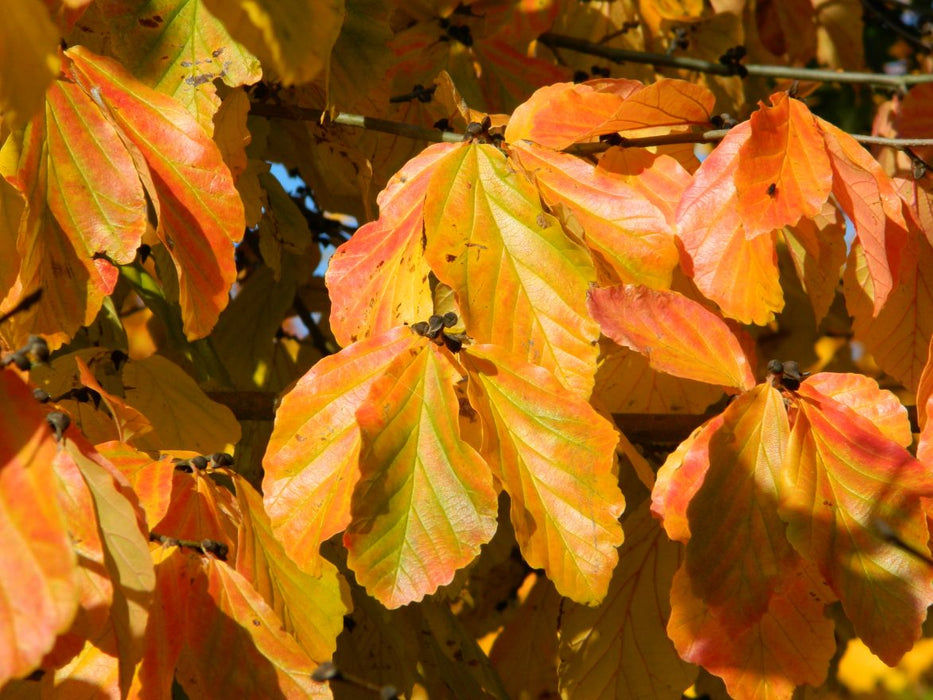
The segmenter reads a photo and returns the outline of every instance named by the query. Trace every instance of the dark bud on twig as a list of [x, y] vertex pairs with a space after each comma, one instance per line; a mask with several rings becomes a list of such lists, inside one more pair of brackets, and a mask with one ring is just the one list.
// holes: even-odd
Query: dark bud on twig
[[63, 439], [64, 434], [70, 425], [70, 419], [68, 415], [59, 411], [53, 411], [46, 415], [46, 420], [47, 422], [54, 432], [56, 441], [59, 442]]
[[206, 538], [201, 541], [200, 545], [203, 552], [211, 554], [221, 561], [227, 561], [229, 550], [228, 546], [220, 542]]
[[742, 78], [747, 77], [748, 72], [745, 66], [739, 62], [746, 56], [746, 50], [744, 46], [740, 45], [730, 48], [719, 58], [719, 62], [728, 69], [730, 75], [737, 75]]
[[442, 118], [433, 124], [433, 128], [437, 129], [443, 132], [446, 131], [451, 131], [449, 120], [446, 118]]
[[46, 340], [40, 336], [32, 335], [28, 337], [27, 346], [32, 354], [38, 362], [45, 363], [49, 360], [50, 352]]
[[573, 75], [572, 80], [575, 83], [581, 83], [590, 79], [590, 75], [584, 71], [580, 70], [576, 70]]
[[421, 336], [427, 336], [428, 328], [428, 323], [423, 321], [415, 323], [411, 325], [411, 329], [417, 334]]
[[438, 334], [444, 326], [443, 316], [435, 315], [430, 316], [427, 323], [428, 325], [426, 336], [432, 338], [436, 338]]
[[453, 327], [458, 321], [458, 317], [456, 313], [452, 312], [446, 312], [442, 318], [444, 327], [447, 328]]
[[186, 473], [193, 473], [193, 468], [189, 460], [177, 459], [173, 461], [175, 465], [175, 470]]
[[321, 683], [339, 678], [340, 674], [336, 666], [330, 662], [324, 662], [318, 666], [312, 674], [312, 679]]
[[40, 388], [35, 388], [33, 391], [33, 396], [39, 403], [44, 404], [48, 402], [51, 398], [49, 394], [44, 390]]
[[233, 456], [228, 453], [214, 453], [211, 457], [212, 464], [216, 467], [231, 467], [234, 463]]
[[17, 368], [23, 371], [29, 371], [31, 368], [31, 363], [27, 356], [22, 351], [17, 351], [10, 354], [5, 360], [5, 364], [15, 364]]
[[199, 470], [205, 469], [208, 465], [208, 458], [202, 455], [198, 455], [190, 459], [191, 466]]
[[712, 125], [718, 129], [731, 129], [738, 123], [736, 119], [726, 112], [718, 115], [713, 116], [710, 121]]

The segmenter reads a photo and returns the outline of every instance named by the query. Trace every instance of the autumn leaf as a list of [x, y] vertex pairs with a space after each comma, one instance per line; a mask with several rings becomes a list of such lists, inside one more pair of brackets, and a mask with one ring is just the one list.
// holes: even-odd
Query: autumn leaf
[[812, 218], [820, 212], [830, 193], [833, 181], [833, 174], [820, 131], [816, 126], [815, 119], [803, 102], [792, 98], [784, 91], [770, 96], [771, 106], [759, 103], [759, 109], [750, 116], [750, 135], [740, 148], [735, 173], [735, 183], [737, 198], [737, 213], [744, 225], [746, 236], [750, 239], [783, 227], [796, 225], [802, 217]]
[[588, 307], [593, 317], [600, 323], [603, 333], [620, 345], [646, 355], [653, 369], [686, 378], [741, 390], [751, 388], [755, 383], [750, 363], [738, 339], [724, 321], [698, 303], [676, 292], [653, 290], [635, 285], [620, 285], [613, 287], [591, 289], [588, 295]]
[[646, 128], [673, 127], [709, 123], [715, 97], [705, 88], [680, 80], [664, 80], [644, 86], [637, 81], [618, 79], [602, 79], [579, 84], [560, 83], [539, 89], [524, 103], [514, 110], [505, 134], [506, 140], [511, 143], [527, 140], [555, 150], [562, 150], [573, 144], [602, 134]]
[[265, 473], [263, 481], [264, 503], [275, 533], [297, 565], [314, 574], [320, 544], [350, 524], [350, 496], [359, 477], [358, 464], [362, 436], [354, 414], [368, 397], [372, 386], [396, 357], [417, 345], [420, 340], [410, 329], [401, 327], [351, 345], [335, 355], [321, 359], [283, 398], [276, 415], [275, 425], [263, 461]]
[[556, 220], [543, 210], [534, 187], [512, 169], [503, 153], [491, 145], [473, 145], [450, 152], [435, 168], [425, 203], [424, 222], [427, 245], [423, 254], [439, 279], [455, 290], [468, 334], [478, 342], [498, 344], [549, 370], [572, 392], [587, 397], [592, 390], [597, 350], [598, 328], [585, 309], [587, 287], [596, 277], [588, 252], [566, 236]]
[[784, 239], [798, 278], [811, 303], [816, 321], [820, 322], [827, 314], [837, 291], [842, 267], [846, 257], [845, 226], [838, 210], [831, 203], [825, 203], [820, 213], [814, 218], [802, 218], [795, 226], [784, 229]]
[[357, 411], [357, 420], [362, 431], [361, 474], [351, 502], [352, 520], [344, 537], [349, 564], [361, 585], [390, 609], [420, 599], [451, 581], [456, 570], [471, 562], [496, 530], [497, 500], [488, 466], [473, 448], [461, 440], [458, 420], [460, 406], [454, 386], [462, 373], [452, 356], [425, 338], [398, 355], [374, 383], [366, 400]]
[[490, 345], [472, 345], [461, 356], [468, 373], [468, 391], [472, 407], [479, 413], [483, 426], [483, 456], [511, 498], [511, 520], [524, 558], [532, 567], [543, 568], [562, 595], [585, 604], [598, 603], [605, 595], [623, 537], [618, 520], [625, 503], [612, 470], [613, 453], [617, 440], [614, 428], [582, 399], [566, 391], [553, 375], [542, 367], [525, 363], [502, 348]]
[[56, 499], [49, 497], [49, 487], [56, 482], [51, 465], [58, 451], [54, 438], [26, 383], [10, 370], [0, 371], [0, 536], [5, 544], [2, 562], [5, 573], [0, 578], [0, 591], [6, 604], [0, 610], [0, 625], [6, 632], [0, 645], [0, 684], [33, 671], [54, 644], [57, 635], [70, 626], [77, 610], [79, 601], [75, 578], [76, 556], [67, 532], [63, 514]]
[[139, 155], [133, 159], [157, 210], [159, 238], [172, 255], [178, 273], [180, 301], [186, 333], [191, 338], [203, 337], [211, 330], [228, 299], [228, 291], [236, 276], [232, 247], [243, 236], [243, 206], [220, 152], [194, 118], [173, 99], [142, 84], [111, 59], [95, 56], [81, 47], [73, 47], [67, 54], [70, 61], [68, 73], [97, 104], [102, 114], [116, 125]]
[[[681, 266], [703, 295], [718, 304], [724, 316], [746, 323], [764, 325], [784, 306], [783, 292], [779, 283], [776, 250], [771, 236], [763, 235], [748, 240], [738, 209], [738, 197], [734, 180], [740, 149], [750, 136], [750, 127], [743, 123], [733, 128], [714, 151], [704, 160], [682, 197], [677, 212], [678, 238], [681, 245]], [[743, 275], [736, 275], [735, 270], [743, 270]]]
[[12, 3], [7, 7], [0, 33], [0, 112], [10, 128], [21, 128], [36, 114], [41, 110], [44, 93], [57, 75], [60, 64], [58, 49], [58, 34], [41, 0], [27, 0], [23, 2]]
[[[527, 142], [516, 144], [510, 154], [537, 184], [543, 201], [568, 230], [581, 230], [583, 241], [613, 274], [612, 282], [636, 283], [659, 289], [669, 288], [678, 259], [673, 232], [673, 218], [653, 201], [654, 197], [642, 188], [640, 178], [631, 179], [605, 170], [573, 156], [543, 148]], [[689, 175], [681, 169], [682, 178], [671, 183], [664, 194], [672, 201], [678, 201]], [[626, 202], [624, 207], [619, 206], [620, 201]]]
[[679, 658], [665, 631], [670, 613], [669, 593], [674, 574], [682, 559], [682, 547], [666, 538], [656, 519], [652, 518], [646, 501], [623, 519], [627, 539], [620, 549], [620, 561], [613, 574], [605, 600], [597, 608], [571, 603], [563, 605], [560, 621], [560, 689], [567, 696], [614, 698], [648, 697], [677, 700], [693, 681], [697, 671]]
[[424, 256], [424, 197], [435, 169], [445, 156], [459, 147], [452, 144], [438, 144], [428, 148], [420, 155], [406, 164], [392, 179], [377, 199], [380, 209], [379, 219], [361, 227], [349, 241], [338, 247], [331, 259], [325, 276], [331, 301], [330, 325], [336, 339], [343, 346], [400, 325], [425, 320], [433, 311], [428, 277], [430, 270]]
[[125, 443], [129, 441], [137, 434], [143, 434], [152, 430], [152, 425], [139, 411], [125, 403], [122, 399], [104, 390], [83, 360], [79, 356], [75, 356], [75, 362], [78, 366], [80, 382], [86, 387], [96, 392], [104, 402], [109, 410], [115, 424], [120, 442]]
[[882, 435], [867, 419], [804, 382], [801, 386], [783, 468], [780, 507], [781, 518], [788, 523], [787, 536], [801, 555], [819, 567], [820, 572], [839, 599], [858, 636], [885, 662], [894, 665], [920, 635], [920, 626], [933, 599], [933, 590], [926, 564], [901, 548], [888, 544], [879, 534], [877, 522], [896, 530], [900, 538], [916, 547], [925, 547], [929, 536], [920, 497], [933, 495], [933, 486], [927, 471], [901, 446]]
[[96, 450], [124, 475], [138, 498], [140, 506], [144, 511], [147, 523], [154, 524], [162, 520], [168, 510], [172, 493], [172, 485], [175, 467], [171, 459], [164, 457], [157, 459], [126, 445], [116, 441], [94, 445]]

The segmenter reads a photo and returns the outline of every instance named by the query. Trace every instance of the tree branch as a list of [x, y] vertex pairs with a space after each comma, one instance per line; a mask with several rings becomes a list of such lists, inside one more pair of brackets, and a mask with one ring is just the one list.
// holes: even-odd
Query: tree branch
[[[562, 48], [604, 58], [617, 63], [629, 62], [684, 69], [718, 75], [728, 76], [736, 74], [734, 68], [718, 63], [699, 59], [612, 48], [577, 38], [546, 32], [537, 39], [551, 49]], [[804, 81], [831, 82], [887, 86], [904, 92], [911, 85], [933, 82], [933, 75], [907, 75], [899, 76], [862, 72], [839, 72], [830, 70], [768, 65], [742, 64], [749, 75]]]

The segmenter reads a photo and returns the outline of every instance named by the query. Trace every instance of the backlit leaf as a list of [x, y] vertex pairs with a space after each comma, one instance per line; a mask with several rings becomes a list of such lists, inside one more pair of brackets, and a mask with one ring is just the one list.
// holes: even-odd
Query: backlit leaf
[[243, 517], [238, 540], [236, 570], [248, 580], [281, 619], [287, 632], [291, 634], [312, 660], [319, 663], [331, 658], [336, 647], [336, 640], [343, 628], [344, 615], [348, 614], [349, 592], [346, 583], [331, 562], [322, 562], [320, 575], [312, 576], [298, 566], [287, 555], [273, 533], [260, 496], [243, 478], [237, 476], [234, 480], [236, 485], [237, 499]]
[[60, 62], [58, 51], [58, 33], [41, 0], [22, 0], [10, 3], [5, 7], [4, 20], [0, 25], [0, 112], [10, 128], [21, 128], [41, 109], [44, 93], [58, 73]]
[[784, 229], [784, 239], [799, 280], [810, 301], [817, 323], [824, 318], [830, 307], [839, 285], [840, 273], [846, 257], [845, 226], [837, 209], [827, 202], [815, 218], [802, 218], [796, 226]]
[[139, 500], [140, 507], [144, 510], [147, 523], [151, 525], [160, 521], [168, 510], [172, 491], [174, 468], [172, 460], [167, 458], [155, 459], [126, 445], [116, 442], [97, 444], [94, 448], [125, 476]]
[[563, 605], [560, 621], [560, 687], [565, 696], [621, 699], [636, 697], [678, 700], [696, 675], [695, 669], [680, 659], [665, 631], [670, 613], [669, 597], [673, 576], [682, 559], [682, 547], [667, 539], [645, 502], [623, 519], [627, 539], [620, 549], [620, 561], [613, 574], [606, 598], [597, 608], [572, 603]]
[[[703, 295], [717, 303], [724, 315], [744, 323], [766, 324], [784, 307], [783, 292], [779, 283], [776, 251], [772, 238], [766, 234], [748, 241], [738, 212], [734, 176], [740, 149], [749, 137], [750, 128], [744, 122], [734, 128], [703, 162], [695, 174], [693, 182], [684, 193], [677, 210], [678, 235], [681, 245], [681, 265]], [[736, 270], [743, 270], [741, 275], [734, 274]]]
[[424, 196], [436, 165], [449, 153], [459, 147], [453, 144], [436, 144], [425, 149], [422, 154], [407, 163], [392, 179], [377, 199], [380, 209], [380, 219], [362, 226], [349, 241], [339, 246], [330, 260], [325, 278], [331, 300], [330, 325], [336, 339], [343, 346], [400, 325], [425, 320], [433, 311], [428, 277], [430, 270], [424, 256]]
[[893, 665], [917, 640], [927, 608], [933, 600], [933, 587], [926, 564], [901, 548], [882, 540], [877, 523], [896, 530], [900, 538], [914, 547], [925, 547], [929, 537], [920, 497], [933, 495], [933, 484], [928, 471], [901, 446], [880, 434], [866, 419], [805, 383], [801, 385], [784, 465], [780, 510], [782, 518], [788, 523], [787, 536], [801, 554], [820, 568], [820, 573], [839, 598], [858, 635], [881, 659]]
[[320, 544], [350, 524], [350, 496], [359, 477], [358, 465], [361, 437], [355, 414], [368, 395], [373, 383], [397, 356], [418, 344], [420, 338], [407, 328], [397, 328], [351, 345], [335, 355], [322, 359], [284, 396], [276, 413], [275, 425], [263, 461], [265, 473], [263, 484], [264, 503], [275, 533], [297, 565], [314, 573]]
[[592, 409], [588, 403], [568, 391], [544, 368], [532, 365], [494, 345], [474, 345], [461, 354], [468, 372], [470, 403], [479, 414], [483, 425], [483, 456], [511, 498], [511, 519], [523, 556], [532, 567], [543, 568], [561, 594], [583, 604], [598, 603], [605, 595], [623, 538], [618, 519], [625, 505], [611, 466], [617, 438], [614, 427]]
[[497, 500], [488, 466], [474, 449], [460, 439], [458, 415], [461, 410], [454, 385], [462, 375], [450, 354], [425, 338], [415, 345], [399, 355], [373, 384], [369, 396], [356, 412], [363, 440], [360, 458], [361, 478], [354, 490], [351, 508], [352, 520], [344, 537], [349, 565], [367, 591], [391, 609], [418, 600], [451, 581], [456, 570], [473, 560], [496, 530]]
[[128, 442], [137, 434], [143, 434], [152, 430], [152, 425], [140, 412], [128, 405], [121, 399], [103, 389], [86, 364], [79, 356], [75, 356], [75, 361], [78, 367], [80, 381], [84, 386], [97, 392], [108, 408], [116, 426], [120, 442]]
[[80, 47], [69, 49], [70, 74], [124, 133], [145, 160], [151, 179], [159, 221], [158, 234], [173, 258], [178, 275], [180, 300], [186, 334], [192, 338], [202, 337], [210, 331], [228, 300], [228, 292], [236, 276], [232, 247], [243, 235], [244, 221], [243, 206], [228, 170], [217, 147], [193, 117], [173, 99], [140, 83], [115, 61], [94, 55]]
[[207, 688], [218, 697], [332, 698], [329, 687], [311, 680], [311, 674], [317, 666], [288, 634], [282, 632], [282, 621], [245, 578], [224, 563], [207, 556], [186, 555], [191, 561], [188, 566], [199, 573], [188, 604], [185, 641], [190, 653], [180, 655], [177, 671], [178, 680], [190, 695]]
[[167, 512], [161, 520], [151, 525], [151, 530], [159, 535], [199, 542], [203, 539], [211, 539], [228, 547], [228, 560], [233, 561], [236, 555], [238, 532], [241, 517], [236, 499], [228, 489], [216, 483], [214, 479], [200, 470], [189, 473], [175, 469], [172, 487], [172, 498]]
[[586, 289], [595, 279], [595, 272], [586, 250], [566, 236], [554, 217], [544, 212], [533, 185], [513, 170], [503, 153], [492, 145], [473, 145], [453, 151], [436, 166], [425, 202], [426, 259], [439, 279], [455, 290], [469, 335], [481, 343], [495, 343], [549, 370], [573, 393], [587, 397], [592, 389], [597, 351], [598, 328], [586, 311]]
[[[569, 230], [574, 230], [574, 224], [581, 229], [583, 241], [613, 273], [613, 282], [636, 283], [655, 288], [670, 288], [673, 269], [679, 261], [673, 233], [673, 216], [668, 218], [665, 211], [658, 207], [636, 178], [632, 180], [594, 166], [585, 160], [525, 142], [515, 145], [512, 150], [512, 156], [536, 182], [544, 202]], [[665, 193], [672, 201], [678, 201], [683, 188], [675, 185]], [[683, 170], [684, 186], [690, 177]]]
[[646, 355], [652, 368], [682, 377], [741, 390], [751, 388], [755, 383], [750, 363], [739, 341], [723, 320], [696, 302], [676, 292], [653, 290], [635, 285], [621, 285], [613, 287], [591, 289], [588, 296], [588, 308], [601, 327], [604, 334], [619, 344]]
[[[54, 680], [55, 694], [59, 697], [77, 697], [90, 687], [94, 688], [95, 698], [114, 700], [119, 700], [122, 696], [119, 674], [119, 660], [116, 656], [107, 653], [90, 641], [86, 641], [80, 653], [71, 660], [68, 664], [54, 672]], [[103, 644], [111, 643], [111, 638], [104, 639]]]
[[909, 223], [905, 218], [902, 202], [893, 183], [870, 153], [848, 134], [826, 121], [816, 118], [823, 135], [833, 171], [833, 195], [854, 225], [857, 237], [865, 251], [868, 272], [873, 283], [871, 298], [873, 315], [877, 315], [899, 281], [898, 272], [910, 235]]
[[714, 96], [703, 87], [680, 80], [663, 80], [647, 85], [631, 80], [600, 79], [579, 84], [559, 83], [539, 89], [524, 103], [514, 110], [506, 131], [506, 140], [513, 144], [526, 139], [542, 146], [558, 150], [602, 134], [646, 128], [671, 127], [708, 123], [714, 103]]
[[750, 116], [750, 136], [740, 148], [735, 174], [735, 184], [737, 195], [737, 212], [743, 223], [747, 237], [752, 238], [786, 226], [793, 226], [803, 217], [813, 217], [819, 213], [831, 190], [833, 175], [820, 131], [816, 127], [814, 117], [803, 103], [782, 92], [771, 95], [769, 107], [759, 102], [759, 109]]
[[232, 36], [260, 58], [265, 67], [273, 69], [282, 82], [288, 84], [310, 82], [329, 64], [330, 55], [344, 18], [344, 0], [203, 0], [205, 6], [225, 25]]
[[78, 590], [75, 584], [76, 558], [57, 499], [50, 496], [49, 489], [56, 482], [51, 464], [58, 450], [53, 435], [25, 382], [9, 369], [0, 372], [0, 538], [4, 542], [2, 558], [3, 574], [0, 578], [0, 629], [5, 630], [0, 646], [0, 685], [12, 678], [27, 674], [38, 666], [45, 654], [52, 649], [56, 636], [70, 626], [78, 607]]

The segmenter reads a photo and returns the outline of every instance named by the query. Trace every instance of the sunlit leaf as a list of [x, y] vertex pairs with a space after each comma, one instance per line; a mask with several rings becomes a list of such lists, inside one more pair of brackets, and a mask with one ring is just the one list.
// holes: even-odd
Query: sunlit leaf
[[737, 199], [737, 212], [743, 223], [747, 237], [752, 238], [783, 227], [796, 225], [801, 217], [813, 217], [819, 213], [831, 190], [833, 177], [821, 132], [817, 129], [813, 116], [803, 102], [792, 98], [785, 91], [771, 96], [769, 107], [761, 103], [750, 119], [750, 134], [739, 150], [735, 176]]
[[[673, 269], [679, 260], [674, 241], [673, 216], [668, 217], [639, 182], [596, 167], [580, 158], [536, 146], [532, 143], [521, 143], [512, 148], [512, 156], [536, 182], [543, 200], [568, 230], [581, 229], [583, 241], [614, 272], [614, 282], [643, 284], [653, 288], [670, 288]], [[686, 171], [682, 171], [684, 178], [663, 193], [673, 202], [678, 200], [689, 178]], [[620, 201], [626, 202], [624, 207], [619, 206]]]
[[331, 300], [330, 325], [336, 339], [343, 346], [402, 324], [426, 320], [433, 311], [428, 277], [430, 270], [424, 256], [424, 226], [423, 211], [425, 194], [436, 165], [449, 153], [459, 147], [452, 144], [438, 144], [428, 148], [402, 168], [392, 179], [379, 197], [380, 219], [361, 227], [349, 241], [338, 247], [331, 259], [325, 276]]
[[724, 321], [698, 303], [676, 292], [653, 290], [635, 285], [621, 285], [613, 287], [591, 289], [588, 296], [588, 308], [601, 327], [604, 334], [619, 344], [646, 355], [652, 368], [682, 377], [741, 390], [751, 388], [755, 383], [751, 365], [738, 339]]
[[[86, 641], [80, 653], [65, 666], [55, 671], [54, 676], [55, 694], [61, 697], [75, 697], [86, 691], [91, 686], [94, 690], [97, 699], [119, 700], [122, 696], [119, 673], [119, 660], [116, 656], [107, 653], [90, 641]], [[109, 638], [104, 641], [105, 645], [110, 642]]]
[[350, 496], [359, 477], [358, 464], [361, 436], [354, 414], [368, 396], [373, 383], [400, 354], [416, 346], [420, 338], [407, 328], [398, 328], [354, 344], [339, 353], [321, 360], [284, 396], [276, 414], [276, 421], [263, 462], [265, 473], [263, 484], [264, 503], [275, 533], [297, 565], [314, 573], [320, 544], [350, 524]]
[[69, 73], [96, 102], [103, 113], [117, 125], [145, 161], [146, 178], [150, 177], [159, 221], [158, 234], [174, 260], [179, 279], [179, 293], [186, 333], [193, 338], [202, 337], [210, 331], [228, 300], [228, 292], [236, 276], [232, 247], [243, 236], [244, 218], [242, 203], [218, 148], [192, 116], [173, 99], [140, 83], [115, 61], [94, 55], [80, 47], [73, 47], [67, 54], [70, 60]]
[[30, 118], [40, 111], [44, 93], [58, 73], [60, 62], [58, 51], [58, 34], [41, 0], [21, 0], [10, 3], [5, 7], [4, 20], [0, 25], [0, 113], [11, 128], [22, 128]]
[[75, 582], [76, 556], [67, 532], [64, 517], [56, 498], [50, 496], [49, 489], [55, 482], [51, 464], [58, 450], [53, 435], [25, 382], [8, 369], [0, 372], [0, 537], [4, 544], [1, 561], [4, 572], [0, 579], [3, 604], [0, 608], [0, 629], [5, 630], [0, 647], [0, 685], [12, 678], [27, 674], [38, 666], [43, 657], [53, 646], [56, 636], [70, 626], [78, 607], [79, 593]]
[[797, 225], [784, 230], [784, 238], [799, 280], [810, 301], [817, 322], [821, 321], [829, 310], [839, 285], [840, 273], [846, 257], [845, 226], [837, 209], [828, 202], [816, 217], [801, 219]]
[[237, 549], [236, 570], [248, 580], [281, 619], [287, 632], [291, 634], [312, 660], [319, 662], [330, 659], [336, 647], [336, 640], [343, 628], [344, 615], [348, 614], [349, 592], [346, 583], [331, 562], [322, 562], [320, 576], [312, 576], [300, 568], [287, 555], [273, 533], [260, 496], [244, 479], [237, 476], [235, 480], [238, 504], [243, 515]]
[[451, 581], [456, 570], [473, 560], [496, 530], [497, 500], [488, 466], [474, 449], [460, 439], [458, 418], [460, 407], [454, 385], [462, 375], [450, 354], [424, 338], [419, 343], [399, 355], [373, 384], [368, 397], [357, 411], [357, 420], [362, 431], [361, 478], [355, 488], [351, 504], [352, 520], [343, 539], [349, 553], [348, 562], [359, 583], [390, 609], [420, 599]]
[[136, 434], [143, 434], [152, 430], [152, 426], [146, 417], [134, 408], [128, 405], [120, 398], [103, 389], [86, 364], [80, 357], [76, 355], [75, 360], [78, 367], [80, 381], [86, 387], [96, 392], [107, 406], [116, 426], [120, 442], [129, 442]]
[[265, 66], [272, 69], [283, 83], [289, 84], [309, 82], [328, 66], [331, 52], [344, 19], [344, 0], [288, 0], [284, 1], [264, 0], [203, 0], [205, 6], [225, 25], [232, 36], [260, 58]]
[[[702, 294], [718, 304], [724, 315], [745, 323], [766, 324], [784, 307], [783, 292], [779, 283], [776, 250], [771, 236], [763, 235], [748, 241], [738, 210], [734, 176], [740, 149], [749, 137], [750, 128], [744, 123], [733, 128], [726, 137], [703, 162], [683, 196], [677, 210], [678, 236], [682, 245], [681, 264]], [[743, 270], [741, 275], [735, 274], [735, 270]]]
[[468, 371], [470, 403], [479, 414], [483, 425], [483, 455], [511, 498], [511, 518], [523, 556], [532, 567], [543, 568], [562, 595], [584, 604], [598, 603], [605, 595], [623, 538], [618, 519], [625, 505], [612, 470], [613, 454], [617, 439], [614, 427], [592, 409], [588, 403], [570, 393], [544, 368], [532, 365], [494, 345], [474, 345], [461, 355]]
[[598, 328], [586, 311], [586, 289], [596, 276], [587, 251], [567, 237], [553, 216], [544, 212], [534, 187], [511, 167], [502, 152], [490, 145], [473, 145], [453, 151], [436, 166], [425, 203], [425, 256], [438, 278], [455, 290], [469, 335], [478, 342], [498, 344], [551, 371], [569, 391], [587, 397], [592, 389], [597, 353]]
[[147, 523], [151, 525], [160, 521], [168, 510], [172, 492], [173, 475], [175, 470], [172, 460], [167, 458], [155, 459], [148, 455], [118, 442], [97, 444], [94, 448], [125, 476], [139, 500], [140, 507], [144, 510]]
[[801, 386], [783, 469], [780, 510], [782, 518], [788, 523], [787, 536], [801, 554], [820, 568], [820, 572], [839, 599], [858, 636], [888, 664], [894, 664], [920, 635], [920, 626], [933, 599], [933, 587], [927, 565], [910, 553], [883, 540], [878, 527], [894, 528], [902, 540], [915, 547], [926, 547], [929, 537], [920, 498], [933, 494], [933, 483], [928, 472], [903, 447], [883, 436], [868, 420], [804, 382]]
[[697, 671], [679, 658], [665, 631], [670, 613], [669, 595], [673, 576], [682, 559], [682, 547], [666, 538], [657, 521], [650, 514], [647, 500], [623, 519], [627, 539], [620, 550], [620, 562], [614, 571], [606, 598], [597, 608], [570, 603], [563, 606], [560, 621], [560, 642], [561, 662], [559, 673], [561, 692], [570, 697], [628, 698], [639, 697], [678, 700], [694, 678]]

